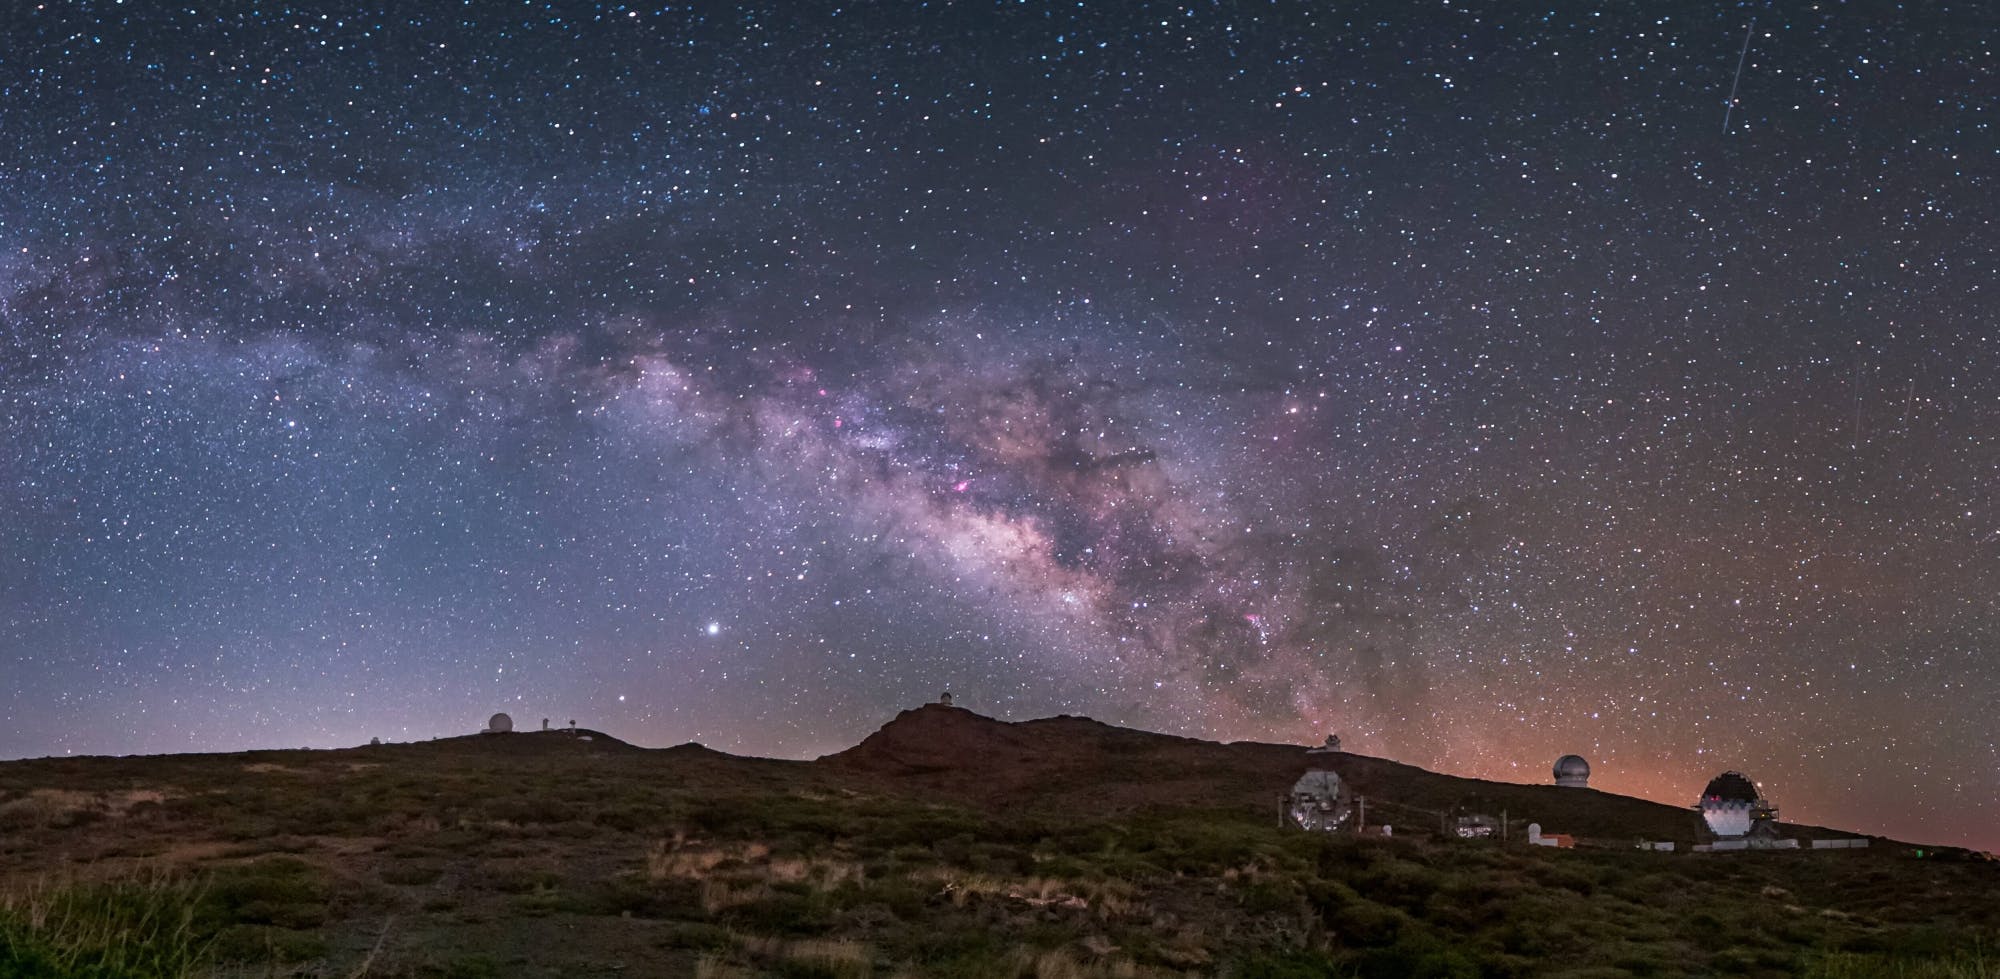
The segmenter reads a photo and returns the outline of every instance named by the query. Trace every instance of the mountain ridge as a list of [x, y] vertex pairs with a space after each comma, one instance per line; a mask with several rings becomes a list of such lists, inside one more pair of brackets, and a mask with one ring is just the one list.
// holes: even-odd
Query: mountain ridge
[[[1504, 817], [1514, 833], [1537, 821], [1547, 833], [1563, 832], [1601, 842], [1672, 841], [1684, 848], [1705, 836], [1699, 818], [1690, 808], [1589, 788], [1507, 782], [1446, 774], [1385, 758], [1254, 741], [1218, 742], [1126, 728], [1068, 714], [1011, 723], [946, 705], [930, 704], [904, 711], [853, 747], [818, 758], [814, 763], [980, 804], [1009, 804], [1119, 811], [1169, 804], [1276, 811], [1278, 800], [1304, 771], [1318, 766], [1335, 771], [1375, 812], [1370, 822], [1423, 833], [1440, 832], [1440, 821], [1463, 811]], [[1782, 823], [1782, 834], [1804, 840], [1868, 835], [1799, 823]], [[1909, 846], [1871, 835], [1875, 842]]]
[[[1500, 781], [1446, 774], [1386, 758], [1255, 741], [1220, 742], [1113, 725], [1084, 716], [1064, 714], [1019, 721], [1001, 720], [960, 707], [932, 703], [904, 710], [854, 745], [807, 761], [731, 754], [694, 742], [660, 748], [642, 747], [595, 729], [487, 733], [336, 749], [259, 749], [241, 752], [119, 756], [80, 756], [0, 762], [0, 769], [29, 767], [140, 778], [149, 768], [236, 757], [251, 763], [314, 759], [336, 761], [349, 752], [362, 764], [428, 756], [615, 763], [620, 759], [762, 778], [787, 771], [806, 772], [881, 790], [976, 805], [1100, 813], [1136, 812], [1164, 806], [1277, 813], [1282, 798], [1301, 774], [1314, 767], [1331, 769], [1367, 805], [1369, 825], [1387, 824], [1404, 833], [1441, 834], [1456, 814], [1476, 812], [1503, 819], [1509, 833], [1524, 832], [1527, 823], [1601, 844], [1630, 844], [1642, 839], [1690, 845], [1705, 837], [1699, 818], [1690, 808], [1594, 789]], [[1877, 845], [1917, 846], [1879, 836], [1787, 821], [1780, 834], [1802, 840], [1866, 837]]]

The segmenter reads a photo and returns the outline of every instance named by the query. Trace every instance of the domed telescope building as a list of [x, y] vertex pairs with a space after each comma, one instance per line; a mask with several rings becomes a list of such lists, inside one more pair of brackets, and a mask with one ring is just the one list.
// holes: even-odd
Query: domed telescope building
[[1286, 800], [1286, 814], [1294, 824], [1310, 832], [1334, 832], [1344, 827], [1353, 811], [1351, 792], [1336, 773], [1330, 770], [1316, 768], [1305, 773], [1294, 785]]
[[489, 720], [487, 727], [483, 733], [511, 733], [513, 728], [512, 718], [507, 713], [495, 713]]
[[1451, 833], [1461, 839], [1491, 839], [1502, 835], [1502, 822], [1491, 813], [1503, 811], [1489, 800], [1475, 797], [1461, 801], [1452, 811], [1449, 826]]
[[1709, 782], [1694, 807], [1700, 812], [1708, 830], [1720, 840], [1775, 837], [1778, 808], [1762, 797], [1756, 784], [1742, 772], [1724, 771]]
[[1557, 760], [1552, 768], [1556, 786], [1587, 788], [1590, 772], [1590, 766], [1584, 758], [1575, 754], [1566, 754]]

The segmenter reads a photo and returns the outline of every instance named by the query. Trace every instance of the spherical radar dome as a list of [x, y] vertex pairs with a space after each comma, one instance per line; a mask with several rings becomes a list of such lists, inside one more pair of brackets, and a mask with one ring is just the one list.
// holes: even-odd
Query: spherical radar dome
[[1586, 787], [1590, 772], [1590, 766], [1583, 757], [1573, 754], [1567, 754], [1558, 759], [1553, 766], [1553, 773], [1556, 784], [1561, 786]]
[[508, 733], [512, 731], [513, 725], [511, 717], [505, 713], [495, 713], [489, 720], [487, 731], [491, 733]]

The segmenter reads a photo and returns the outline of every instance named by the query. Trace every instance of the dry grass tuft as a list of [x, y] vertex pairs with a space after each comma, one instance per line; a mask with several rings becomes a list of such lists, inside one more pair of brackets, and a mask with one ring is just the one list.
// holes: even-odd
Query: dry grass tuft
[[875, 956], [872, 946], [861, 941], [845, 939], [806, 939], [791, 941], [771, 936], [736, 934], [734, 938], [739, 952], [754, 960], [770, 963], [785, 962], [807, 967], [816, 974], [829, 974], [845, 979], [865, 979], [873, 974]]
[[106, 816], [124, 816], [140, 804], [159, 804], [167, 799], [166, 793], [151, 789], [99, 792], [46, 788], [37, 788], [20, 797], [0, 802], [0, 829], [61, 828]]
[[730, 964], [719, 956], [712, 954], [703, 954], [697, 959], [694, 975], [696, 979], [751, 979], [752, 973], [747, 970]]
[[962, 907], [973, 897], [1002, 897], [1036, 907], [1051, 907], [1078, 911], [1091, 910], [1104, 919], [1130, 914], [1136, 907], [1136, 890], [1131, 884], [1116, 880], [1086, 880], [1045, 877], [1008, 878], [976, 873], [955, 873], [941, 869], [931, 869], [912, 875], [918, 881], [939, 883], [955, 907]]
[[679, 833], [673, 839], [656, 842], [647, 854], [647, 878], [654, 881], [671, 879], [705, 881], [718, 878], [728, 883], [807, 883], [819, 891], [831, 890], [847, 883], [861, 883], [864, 879], [863, 867], [857, 862], [831, 857], [794, 857], [774, 858], [768, 845], [753, 842], [734, 846], [722, 846], [690, 843]]
[[1815, 962], [1804, 974], [1809, 979], [1940, 979], [2000, 979], [2000, 959], [1989, 959], [1982, 948], [1976, 946], [1971, 949], [1961, 950], [1952, 957], [1927, 960], [1893, 960], [1880, 957], [1845, 953], [1834, 953]]
[[647, 875], [650, 880], [680, 879], [699, 880], [706, 879], [716, 867], [731, 857], [723, 849], [701, 847], [687, 848], [678, 840], [663, 841], [654, 845], [647, 855]]
[[262, 774], [310, 775], [306, 769], [266, 762], [260, 762], [243, 765], [242, 770], [247, 773]]
[[773, 891], [766, 885], [760, 882], [739, 886], [720, 880], [711, 879], [703, 882], [701, 892], [702, 908], [709, 914], [735, 907], [757, 904], [771, 898]]
[[826, 858], [815, 857], [811, 858], [792, 858], [772, 860], [765, 867], [770, 880], [781, 882], [808, 882], [821, 890], [829, 890], [846, 883], [860, 883], [864, 880], [863, 867], [857, 862]]
[[1226, 868], [1221, 875], [1224, 880], [1233, 881], [1255, 882], [1273, 874], [1275, 870], [1260, 860], [1251, 860], [1240, 866]]
[[94, 793], [46, 788], [33, 790], [26, 796], [0, 803], [0, 826], [45, 828], [69, 824], [75, 814], [94, 811], [100, 813], [108, 809], [104, 797]]
[[113, 793], [106, 800], [114, 811], [123, 812], [143, 803], [150, 804], [163, 803], [168, 797], [164, 791], [148, 789], [135, 789], [120, 793]]
[[56, 966], [60, 975], [146, 976], [177, 977], [191, 974], [206, 956], [207, 944], [195, 935], [194, 910], [204, 892], [200, 882], [155, 866], [140, 865], [115, 877], [92, 880], [70, 877], [18, 883], [0, 892], [0, 948], [28, 957], [39, 953]]
[[1022, 949], [1016, 953], [1020, 974], [1033, 979], [1177, 979], [1181, 973], [1143, 966], [1129, 959], [1121, 958], [1107, 961], [1089, 962], [1081, 960], [1062, 949], [1037, 951], [1030, 949]]
[[785, 956], [790, 961], [803, 964], [845, 979], [865, 979], [872, 974], [874, 956], [871, 947], [859, 941], [835, 939], [810, 939], [792, 943]]

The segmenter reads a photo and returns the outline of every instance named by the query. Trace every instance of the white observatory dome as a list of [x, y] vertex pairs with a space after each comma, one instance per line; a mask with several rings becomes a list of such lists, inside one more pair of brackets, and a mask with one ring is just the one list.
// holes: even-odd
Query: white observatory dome
[[505, 713], [495, 713], [489, 720], [485, 733], [510, 733], [513, 729], [513, 723], [511, 717]]
[[1573, 754], [1566, 754], [1557, 760], [1552, 768], [1556, 785], [1568, 787], [1587, 787], [1591, 767], [1583, 757]]

